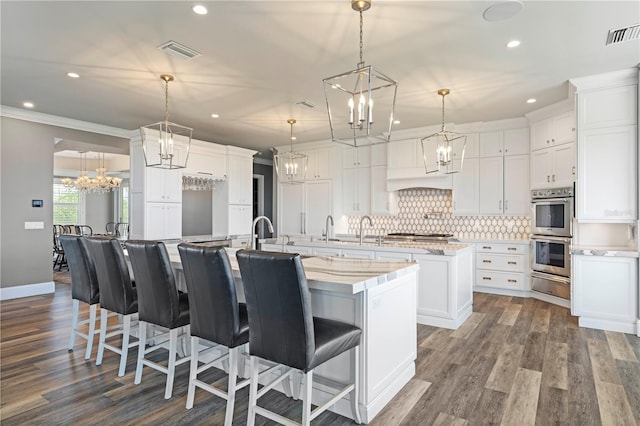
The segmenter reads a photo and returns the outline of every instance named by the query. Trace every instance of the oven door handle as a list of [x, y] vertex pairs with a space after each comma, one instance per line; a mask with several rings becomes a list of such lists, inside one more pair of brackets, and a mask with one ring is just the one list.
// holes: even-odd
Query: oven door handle
[[570, 237], [566, 237], [548, 236], [536, 235], [538, 236], [532, 236], [531, 239], [533, 241], [545, 241], [558, 242], [571, 243], [571, 239]]
[[571, 281], [571, 279], [567, 277], [564, 277], [536, 271], [531, 271], [530, 276], [532, 278], [538, 278], [565, 284], [569, 284]]

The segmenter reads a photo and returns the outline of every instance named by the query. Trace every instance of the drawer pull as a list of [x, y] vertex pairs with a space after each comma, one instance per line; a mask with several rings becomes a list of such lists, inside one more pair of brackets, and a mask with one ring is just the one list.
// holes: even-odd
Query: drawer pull
[[489, 250], [491, 249], [491, 246], [484, 246], [481, 248]]
[[491, 278], [489, 277], [484, 277], [481, 279], [486, 280], [491, 280]]
[[518, 281], [514, 279], [508, 279], [507, 281], [511, 283], [515, 283]]
[[513, 247], [508, 247], [507, 250], [512, 251], [517, 251], [517, 248]]
[[483, 260], [483, 263], [492, 263], [492, 261], [490, 260], [485, 260], [487, 259]]
[[514, 261], [508, 261], [507, 263], [510, 265], [515, 265], [518, 263]]

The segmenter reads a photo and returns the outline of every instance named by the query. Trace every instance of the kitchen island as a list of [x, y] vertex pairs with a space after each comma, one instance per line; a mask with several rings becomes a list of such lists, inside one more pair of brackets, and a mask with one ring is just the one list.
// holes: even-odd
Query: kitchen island
[[[359, 380], [360, 385], [359, 408], [362, 420], [368, 424], [415, 374], [415, 361], [417, 353], [416, 296], [416, 285], [419, 266], [414, 263], [360, 259], [305, 256], [302, 261], [310, 289], [313, 315], [345, 322], [358, 326], [363, 330], [361, 345]], [[351, 365], [349, 357], [347, 352], [331, 360], [314, 370], [313, 404], [319, 405], [330, 399], [330, 393], [335, 393], [350, 376]], [[176, 245], [166, 244], [179, 286], [184, 287], [182, 267]], [[240, 299], [244, 300], [241, 278], [235, 255], [236, 249], [227, 248]], [[352, 418], [348, 394], [330, 409], [346, 417]], [[293, 395], [299, 395], [301, 374], [293, 381]]]

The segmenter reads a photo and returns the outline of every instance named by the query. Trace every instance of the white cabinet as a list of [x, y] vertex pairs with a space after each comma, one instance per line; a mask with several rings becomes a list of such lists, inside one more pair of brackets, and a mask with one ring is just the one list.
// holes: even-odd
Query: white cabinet
[[580, 317], [578, 325], [582, 326], [629, 333], [636, 333], [636, 323], [638, 316], [638, 258], [632, 258], [596, 256], [572, 255], [572, 314]]
[[638, 86], [634, 84], [616, 87], [604, 88], [589, 91], [579, 92], [577, 97], [578, 119], [578, 128], [581, 130], [632, 125], [637, 124], [638, 117], [637, 106]]
[[480, 214], [502, 214], [503, 210], [503, 183], [504, 179], [503, 158], [501, 157], [481, 158], [479, 165], [480, 187], [479, 198]]
[[182, 238], [182, 206], [178, 203], [165, 203], [147, 202], [145, 207], [144, 238], [151, 240]]
[[390, 142], [388, 145], [387, 157], [389, 169], [413, 169], [421, 167], [424, 169], [422, 158], [422, 152], [419, 139], [409, 139], [407, 140], [403, 140]]
[[305, 180], [332, 179], [332, 147], [325, 147], [304, 151], [304, 152], [308, 157], [308, 164], [306, 176]]
[[543, 120], [531, 124], [531, 150], [533, 151], [571, 142], [575, 142], [575, 113], [571, 111]]
[[252, 230], [251, 229], [253, 218], [252, 206], [246, 205], [229, 205], [229, 228], [228, 235], [242, 235], [251, 234]]
[[333, 214], [332, 199], [332, 181], [326, 181], [307, 182], [303, 184], [280, 184], [279, 189], [278, 218], [278, 235], [314, 235], [319, 236], [326, 232], [325, 227], [327, 215]]
[[368, 250], [359, 250], [347, 249], [343, 249], [342, 252], [343, 257], [351, 258], [364, 259], [374, 259], [376, 254], [372, 251]]
[[176, 169], [164, 169], [149, 167], [145, 168], [145, 193], [147, 202], [165, 202], [180, 203], [182, 200], [182, 182], [181, 171]]
[[531, 189], [536, 189], [571, 186], [575, 180], [576, 172], [575, 147], [575, 143], [570, 143], [531, 152]]
[[305, 213], [304, 218], [306, 222], [304, 226], [305, 234], [312, 235], [321, 235], [327, 231], [325, 228], [327, 216], [333, 213], [332, 200], [332, 181], [318, 181], [316, 182], [307, 182], [305, 185], [306, 189], [305, 204]]
[[252, 204], [253, 164], [251, 157], [229, 156], [228, 159], [228, 188], [229, 192], [228, 199], [229, 204], [242, 204], [247, 205]]
[[342, 201], [343, 213], [347, 214], [362, 215], [370, 213], [370, 199], [371, 191], [370, 168], [343, 168], [342, 195]]
[[479, 198], [480, 214], [491, 214], [524, 215], [529, 213], [529, 162], [528, 155], [517, 155], [513, 156], [481, 158], [479, 164], [479, 179], [480, 185]]
[[371, 152], [371, 146], [367, 146], [365, 147], [355, 147], [357, 148], [350, 147], [342, 149], [342, 164], [344, 168], [366, 167], [370, 166]]
[[637, 162], [637, 129], [635, 125], [627, 126], [580, 130], [578, 140], [578, 172], [576, 197], [577, 207], [576, 217], [579, 221], [590, 222], [606, 222], [610, 223], [635, 221], [638, 217], [637, 208], [638, 181]]
[[304, 184], [283, 184], [279, 186], [278, 193], [279, 202], [278, 203], [278, 232], [279, 236], [286, 235], [304, 234], [303, 224], [305, 187]]
[[385, 215], [394, 214], [397, 210], [397, 202], [396, 193], [387, 191], [387, 166], [384, 165], [371, 166], [371, 186], [370, 213], [374, 215]]
[[529, 150], [529, 128], [519, 128], [517, 129], [511, 129], [480, 133], [479, 137], [480, 157], [483, 158], [507, 155], [517, 155], [528, 154]]
[[190, 150], [189, 156], [186, 168], [183, 170], [183, 174], [202, 175], [224, 180], [227, 176], [227, 157], [225, 151], [219, 148], [214, 149], [200, 146], [193, 146], [194, 142], [192, 142], [192, 146]]
[[375, 251], [375, 260], [396, 261], [401, 261], [412, 262], [412, 253], [402, 252]]
[[475, 287], [482, 287], [523, 291], [529, 289], [528, 277], [526, 273], [529, 269], [528, 256], [528, 245], [524, 244], [480, 243], [476, 245], [476, 276]]
[[454, 215], [477, 215], [479, 211], [479, 193], [480, 189], [479, 180], [479, 158], [464, 159], [462, 171], [453, 175], [453, 211]]

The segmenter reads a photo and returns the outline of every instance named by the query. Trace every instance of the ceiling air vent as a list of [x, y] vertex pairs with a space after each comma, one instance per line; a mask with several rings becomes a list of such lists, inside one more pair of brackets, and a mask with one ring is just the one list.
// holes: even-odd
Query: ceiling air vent
[[640, 24], [635, 25], [618, 29], [609, 30], [607, 37], [606, 45], [614, 44], [636, 39], [640, 38]]
[[312, 109], [316, 107], [316, 105], [311, 102], [306, 100], [304, 100], [297, 102], [296, 105], [302, 106], [307, 108]]
[[193, 49], [172, 40], [171, 40], [157, 47], [166, 53], [189, 60], [201, 55], [201, 53]]

